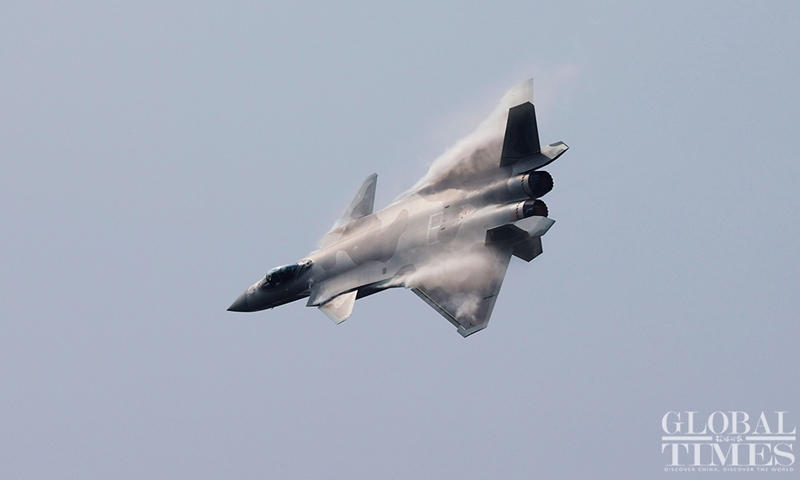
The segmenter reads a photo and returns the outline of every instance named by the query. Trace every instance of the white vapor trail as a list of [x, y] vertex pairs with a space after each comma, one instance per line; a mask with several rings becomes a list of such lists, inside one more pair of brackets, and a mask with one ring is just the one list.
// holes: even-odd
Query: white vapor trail
[[411, 189], [404, 193], [400, 197], [408, 196], [445, 177], [451, 177], [458, 178], [460, 173], [471, 173], [493, 167], [499, 162], [499, 150], [502, 146], [502, 142], [509, 108], [528, 101], [533, 101], [533, 81], [529, 79], [513, 87], [500, 101], [495, 109], [478, 127], [474, 132], [461, 139], [453, 146], [448, 149], [434, 161], [429, 170]]

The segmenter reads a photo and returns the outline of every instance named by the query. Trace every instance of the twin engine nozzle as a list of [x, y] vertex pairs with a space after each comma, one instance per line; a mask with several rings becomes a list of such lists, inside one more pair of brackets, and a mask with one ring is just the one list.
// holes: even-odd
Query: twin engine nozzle
[[545, 171], [535, 171], [519, 175], [508, 180], [507, 187], [512, 199], [529, 199], [520, 202], [515, 205], [512, 217], [517, 220], [533, 216], [548, 217], [548, 210], [546, 204], [538, 198], [543, 196], [552, 190], [553, 186], [553, 180], [551, 175]]

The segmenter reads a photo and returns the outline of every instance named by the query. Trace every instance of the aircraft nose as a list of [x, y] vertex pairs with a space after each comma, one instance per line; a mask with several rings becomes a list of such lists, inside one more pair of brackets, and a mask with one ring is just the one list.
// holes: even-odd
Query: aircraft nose
[[247, 298], [247, 292], [244, 292], [233, 302], [227, 310], [237, 312], [249, 312], [253, 310], [248, 306]]

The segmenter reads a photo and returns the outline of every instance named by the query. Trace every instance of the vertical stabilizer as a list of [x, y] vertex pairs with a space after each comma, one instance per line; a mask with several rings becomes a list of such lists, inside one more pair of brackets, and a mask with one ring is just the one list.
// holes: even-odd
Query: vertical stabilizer
[[374, 201], [377, 179], [377, 174], [372, 174], [366, 178], [358, 192], [348, 208], [340, 219], [335, 223], [334, 228], [344, 225], [354, 220], [373, 213]]
[[523, 104], [513, 107], [509, 111], [501, 158], [501, 166], [509, 166], [521, 161], [529, 159], [541, 151], [537, 124], [534, 105], [528, 101]]

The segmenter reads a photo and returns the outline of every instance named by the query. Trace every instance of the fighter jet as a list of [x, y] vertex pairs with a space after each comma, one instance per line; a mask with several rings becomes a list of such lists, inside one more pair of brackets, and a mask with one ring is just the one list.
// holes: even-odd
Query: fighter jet
[[274, 268], [239, 296], [227, 310], [238, 312], [255, 312], [307, 298], [307, 306], [317, 307], [338, 325], [351, 315], [356, 300], [389, 288], [402, 287], [409, 289], [455, 326], [465, 338], [487, 326], [512, 255], [529, 262], [543, 252], [541, 238], [556, 222], [548, 217], [548, 208], [540, 198], [552, 190], [553, 180], [550, 174], [539, 169], [554, 161], [569, 148], [563, 141], [540, 147], [533, 97], [533, 82], [529, 80], [515, 87], [504, 96], [495, 112], [471, 135], [463, 139], [435, 162], [426, 176], [411, 189], [382, 210], [373, 211], [377, 174], [368, 176], [344, 214], [321, 240], [318, 249], [295, 263]]

